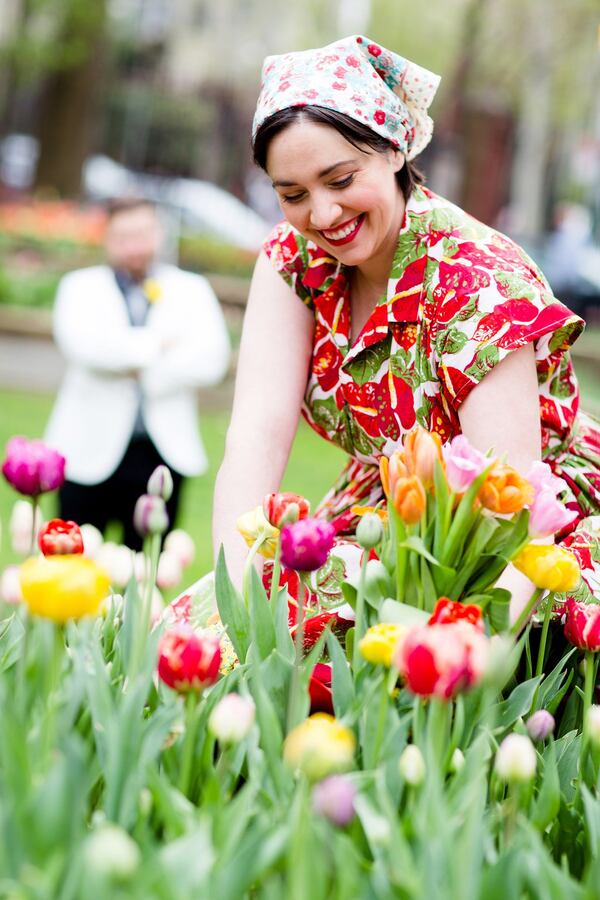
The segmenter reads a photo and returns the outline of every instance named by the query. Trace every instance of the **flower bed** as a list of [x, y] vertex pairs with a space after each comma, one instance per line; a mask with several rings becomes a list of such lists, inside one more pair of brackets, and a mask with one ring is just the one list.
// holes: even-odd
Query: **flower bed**
[[[3, 713], [0, 748], [1, 883], [8, 896], [87, 896], [154, 898], [219, 897], [401, 898], [590, 897], [597, 896], [600, 750], [600, 709], [595, 704], [600, 605], [562, 601], [580, 578], [576, 558], [551, 546], [532, 551], [532, 535], [549, 534], [569, 516], [556, 499], [556, 487], [538, 467], [528, 479], [460, 444], [443, 453], [430, 436], [416, 432], [381, 471], [390, 508], [363, 514], [354, 546], [361, 557], [359, 573], [343, 586], [344, 597], [326, 604], [314, 592], [316, 574], [337, 539], [297, 495], [274, 495], [239, 524], [252, 547], [241, 593], [230, 581], [222, 556], [215, 574], [216, 612], [205, 579], [201, 596], [184, 595], [149, 629], [153, 577], [139, 590], [132, 579], [123, 596], [107, 592], [100, 566], [84, 566], [77, 530], [67, 525], [46, 526], [39, 541], [46, 557], [32, 556], [21, 569], [22, 605], [6, 611], [0, 629], [0, 691]], [[3, 469], [15, 488], [34, 497], [60, 482], [60, 459], [19, 445]], [[150, 571], [156, 574], [168, 482], [158, 473], [136, 514]], [[532, 576], [539, 588], [525, 611], [509, 619], [509, 596], [494, 584], [509, 557]], [[250, 560], [260, 551], [274, 560], [266, 591]]]

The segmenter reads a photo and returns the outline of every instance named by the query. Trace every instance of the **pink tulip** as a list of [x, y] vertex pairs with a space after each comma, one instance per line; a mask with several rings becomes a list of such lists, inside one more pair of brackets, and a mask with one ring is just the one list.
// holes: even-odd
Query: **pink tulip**
[[549, 466], [545, 463], [537, 461], [532, 466], [527, 475], [527, 480], [533, 485], [535, 493], [533, 502], [530, 507], [529, 533], [532, 538], [539, 538], [552, 535], [569, 525], [577, 515], [576, 511], [567, 509], [557, 498], [558, 494], [565, 490], [566, 484], [562, 479], [554, 476]]
[[327, 819], [335, 826], [344, 827], [350, 823], [355, 815], [355, 805], [356, 790], [353, 784], [347, 776], [334, 774], [321, 781], [313, 788], [312, 797], [313, 809], [320, 815]]
[[5, 460], [2, 467], [2, 472], [7, 481], [20, 493], [28, 496], [35, 497], [47, 492], [53, 491], [61, 487], [65, 479], [65, 468], [66, 460], [59, 452], [49, 447], [40, 440], [30, 440], [24, 437], [13, 437], [7, 444]]
[[462, 493], [466, 491], [473, 481], [477, 478], [490, 462], [481, 452], [475, 449], [464, 435], [458, 435], [449, 443], [444, 446], [443, 452], [447, 482], [454, 493]]
[[281, 561], [285, 567], [299, 571], [312, 571], [320, 568], [326, 561], [333, 544], [336, 532], [335, 528], [331, 523], [314, 518], [305, 518], [284, 527], [281, 533]]

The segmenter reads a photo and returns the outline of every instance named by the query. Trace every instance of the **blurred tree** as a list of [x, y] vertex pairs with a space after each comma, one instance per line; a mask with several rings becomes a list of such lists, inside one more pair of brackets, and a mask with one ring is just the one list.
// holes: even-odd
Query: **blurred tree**
[[82, 164], [90, 148], [105, 56], [107, 11], [107, 0], [12, 0], [8, 0], [13, 14], [12, 27], [3, 38], [0, 54], [9, 84], [5, 95], [4, 130], [8, 130], [18, 119], [18, 102], [20, 91], [37, 89], [37, 134], [40, 144], [35, 187], [52, 189], [63, 195], [73, 195], [79, 192]]

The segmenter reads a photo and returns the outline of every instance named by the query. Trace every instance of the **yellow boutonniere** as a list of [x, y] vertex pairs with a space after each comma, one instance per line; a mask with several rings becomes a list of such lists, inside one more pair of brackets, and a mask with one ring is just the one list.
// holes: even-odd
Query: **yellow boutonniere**
[[143, 290], [146, 297], [150, 303], [155, 303], [162, 299], [163, 293], [161, 285], [155, 279], [149, 278], [144, 281], [143, 286]]

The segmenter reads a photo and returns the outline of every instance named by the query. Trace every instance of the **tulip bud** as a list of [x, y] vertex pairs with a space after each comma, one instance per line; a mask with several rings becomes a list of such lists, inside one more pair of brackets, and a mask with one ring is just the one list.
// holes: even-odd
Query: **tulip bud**
[[86, 523], [80, 526], [83, 541], [84, 555], [90, 558], [95, 558], [99, 550], [103, 543], [103, 536], [99, 529], [88, 523]]
[[310, 513], [310, 506], [309, 501], [301, 495], [290, 492], [275, 492], [266, 495], [263, 501], [263, 513], [270, 525], [280, 530], [286, 524], [291, 524], [301, 519], [307, 518]]
[[555, 719], [549, 711], [544, 709], [540, 709], [533, 713], [526, 723], [528, 732], [531, 739], [536, 742], [540, 742], [544, 741], [553, 733], [555, 726]]
[[137, 843], [132, 839], [128, 833], [118, 826], [106, 823], [99, 828], [87, 839], [84, 853], [86, 862], [91, 870], [101, 876], [119, 881], [129, 880], [136, 872], [141, 862], [141, 853]]
[[13, 605], [19, 604], [23, 599], [20, 583], [20, 567], [17, 565], [9, 565], [2, 573], [0, 577], [0, 598], [6, 603]]
[[195, 544], [193, 539], [189, 533], [182, 529], [174, 529], [166, 535], [164, 543], [164, 549], [174, 554], [178, 557], [183, 568], [189, 566], [194, 559], [195, 555]]
[[232, 692], [223, 697], [213, 708], [208, 721], [208, 726], [213, 735], [223, 744], [230, 744], [239, 743], [249, 734], [255, 719], [255, 704], [251, 699]]
[[495, 762], [495, 770], [499, 778], [503, 781], [511, 783], [528, 783], [535, 775], [537, 764], [537, 757], [535, 749], [529, 737], [516, 733], [511, 733], [503, 740], [498, 749]]
[[380, 517], [375, 513], [366, 513], [360, 520], [356, 529], [356, 539], [360, 546], [367, 550], [369, 550], [377, 546], [383, 538], [383, 526]]
[[133, 553], [129, 548], [107, 541], [99, 549], [95, 558], [97, 563], [104, 568], [110, 578], [111, 584], [115, 587], [122, 589], [126, 587], [133, 574]]
[[587, 731], [591, 744], [596, 748], [600, 748], [600, 705], [591, 705], [588, 710], [587, 715]]
[[452, 755], [450, 763], [450, 771], [455, 774], [461, 771], [464, 766], [465, 762], [465, 758], [463, 753], [459, 748], [455, 748]]
[[407, 784], [413, 787], [418, 787], [423, 784], [426, 773], [426, 768], [423, 756], [419, 748], [413, 744], [409, 744], [402, 753], [399, 759], [398, 765], [400, 774]]
[[351, 822], [355, 814], [354, 804], [356, 793], [354, 786], [348, 777], [343, 775], [332, 775], [319, 782], [314, 788], [312, 794], [312, 804], [315, 812], [327, 819], [334, 825], [338, 827], [344, 827]]
[[165, 502], [161, 497], [149, 494], [143, 494], [138, 499], [134, 511], [134, 526], [139, 535], [143, 537], [162, 534], [167, 530], [169, 522]]
[[173, 479], [170, 471], [166, 465], [160, 465], [155, 468], [150, 477], [147, 484], [147, 493], [153, 496], [160, 497], [166, 502], [171, 498], [173, 491]]

